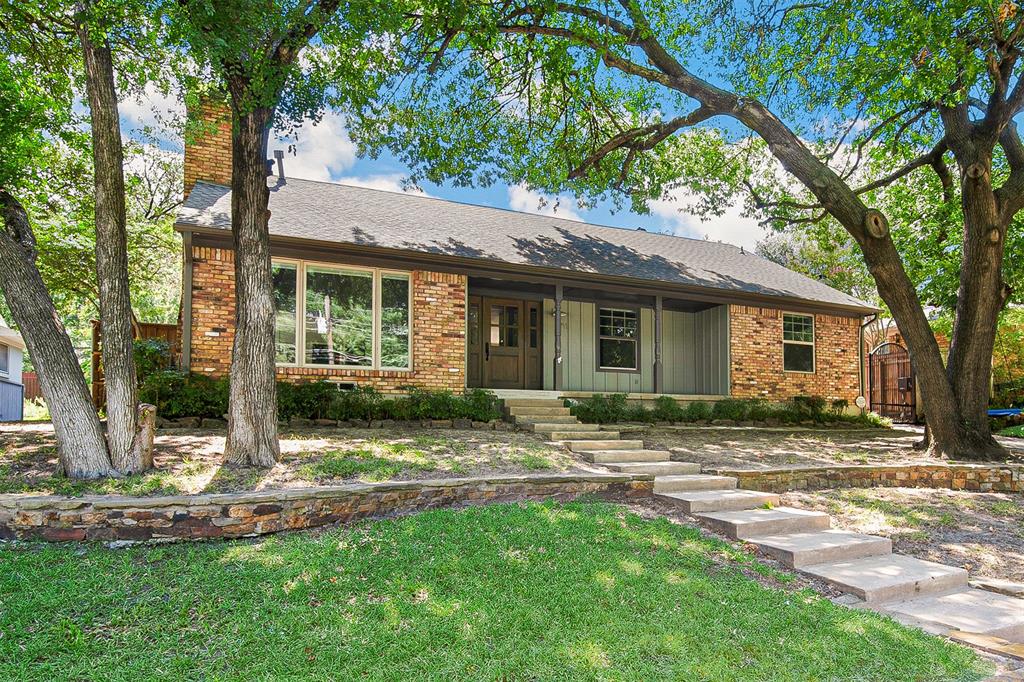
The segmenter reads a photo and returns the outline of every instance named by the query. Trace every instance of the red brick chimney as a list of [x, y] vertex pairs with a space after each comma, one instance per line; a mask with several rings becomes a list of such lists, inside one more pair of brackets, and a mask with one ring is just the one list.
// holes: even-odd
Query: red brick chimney
[[190, 125], [186, 127], [184, 161], [184, 193], [187, 197], [195, 183], [199, 180], [230, 186], [232, 174], [232, 120], [230, 108], [223, 102], [210, 98], [206, 98], [197, 106], [188, 110], [188, 122], [202, 121], [203, 125]]

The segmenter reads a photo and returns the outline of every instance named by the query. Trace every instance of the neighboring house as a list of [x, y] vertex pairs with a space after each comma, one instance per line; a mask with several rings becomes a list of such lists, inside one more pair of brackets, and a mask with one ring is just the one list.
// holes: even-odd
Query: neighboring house
[[25, 348], [25, 344], [20, 334], [7, 326], [4, 320], [0, 317], [0, 421], [20, 421], [23, 417], [22, 357]]
[[[853, 400], [861, 393], [861, 319], [874, 308], [830, 287], [733, 246], [634, 230], [601, 227], [562, 219], [283, 176], [268, 177], [278, 376], [284, 379], [330, 379], [346, 385], [372, 385], [385, 392], [398, 392], [407, 386], [460, 391], [465, 387], [556, 390], [564, 395], [618, 392], [687, 396], [787, 398], [801, 393]], [[185, 158], [186, 200], [175, 221], [185, 244], [182, 351], [183, 365], [198, 373], [223, 377], [229, 369], [235, 310], [230, 209], [231, 139], [226, 118], [209, 134], [186, 146]]]

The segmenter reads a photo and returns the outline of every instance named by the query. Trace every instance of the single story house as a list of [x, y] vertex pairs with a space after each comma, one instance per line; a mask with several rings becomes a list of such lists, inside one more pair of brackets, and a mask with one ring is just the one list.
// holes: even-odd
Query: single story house
[[[324, 379], [399, 393], [407, 386], [460, 391], [466, 387], [485, 387], [503, 392], [546, 390], [568, 396], [623, 391], [637, 397], [667, 393], [684, 398], [761, 397], [780, 400], [801, 394], [853, 401], [863, 393], [861, 321], [874, 308], [833, 288], [731, 245], [634, 230], [596, 226], [562, 219], [345, 185], [290, 178], [282, 172], [268, 177], [278, 376], [287, 380]], [[182, 362], [191, 371], [219, 377], [229, 371], [235, 313], [230, 206], [231, 141], [229, 120], [208, 107], [202, 114], [213, 123], [208, 133], [187, 145], [185, 156], [186, 199], [177, 216], [176, 227], [183, 235], [185, 268], [182, 310]]]
[[20, 421], [23, 417], [23, 400], [24, 390], [22, 382], [22, 363], [25, 344], [21, 335], [7, 326], [5, 320], [0, 316], [0, 421]]

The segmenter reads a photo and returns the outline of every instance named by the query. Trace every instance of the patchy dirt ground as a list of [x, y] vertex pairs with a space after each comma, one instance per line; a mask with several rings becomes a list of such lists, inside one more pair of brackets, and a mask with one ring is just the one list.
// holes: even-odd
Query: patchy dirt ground
[[[890, 429], [778, 431], [734, 429], [677, 429], [657, 428], [648, 430], [643, 435], [647, 447], [664, 448], [671, 451], [675, 460], [698, 462], [707, 467], [746, 469], [765, 469], [774, 467], [855, 464], [943, 463], [947, 461], [926, 457], [912, 446], [922, 437], [917, 432], [900, 429]], [[1017, 461], [1024, 463], [1024, 439], [1003, 439]]]
[[532, 433], [498, 431], [421, 429], [383, 431], [379, 429], [320, 429], [281, 433], [282, 462], [269, 470], [221, 465], [224, 433], [199, 431], [156, 436], [155, 470], [142, 475], [94, 482], [73, 481], [53, 475], [58, 461], [52, 427], [48, 424], [0, 425], [0, 493], [25, 492], [70, 495], [101, 494], [152, 495], [255, 490], [362, 481], [376, 481], [534, 473], [555, 473], [584, 470], [588, 465], [570, 452], [548, 445]]
[[782, 504], [818, 510], [832, 514], [834, 527], [889, 537], [893, 540], [894, 551], [965, 568], [975, 577], [992, 577], [1024, 583], [1024, 495], [977, 493], [939, 489], [897, 488], [869, 488], [786, 493], [782, 499]]

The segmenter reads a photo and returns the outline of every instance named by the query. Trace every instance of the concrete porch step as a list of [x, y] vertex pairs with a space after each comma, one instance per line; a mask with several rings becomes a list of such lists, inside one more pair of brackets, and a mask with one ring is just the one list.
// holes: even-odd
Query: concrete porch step
[[831, 529], [818, 532], [752, 537], [747, 540], [787, 566], [797, 568], [829, 562], [846, 561], [868, 557], [891, 554], [892, 542], [887, 538], [850, 532], [836, 529]]
[[[576, 441], [591, 440], [603, 442], [617, 442], [619, 436], [619, 432], [593, 431], [582, 429], [577, 429], [575, 425], [566, 425], [557, 430], [541, 432], [553, 441]], [[614, 445], [603, 449], [619, 449]]]
[[775, 494], [749, 490], [712, 490], [708, 491], [692, 491], [661, 493], [657, 493], [658, 497], [664, 500], [673, 502], [679, 506], [687, 513], [751, 510], [768, 505], [776, 506], [779, 502], [779, 496]]
[[518, 408], [522, 407], [539, 408], [564, 408], [563, 400], [555, 398], [551, 399], [541, 398], [508, 398], [503, 401], [505, 408]]
[[570, 409], [566, 407], [524, 406], [514, 406], [506, 408], [507, 413], [511, 416], [539, 415], [558, 416], [570, 416]]
[[585, 457], [588, 461], [600, 464], [620, 462], [661, 462], [670, 460], [670, 452], [662, 450], [654, 450], [639, 449], [635, 450], [596, 450], [585, 453]]
[[654, 482], [654, 493], [662, 493], [705, 490], [722, 490], [735, 489], [737, 485], [737, 479], [733, 477], [698, 474], [689, 474], [687, 475], [677, 475], [657, 476]]
[[597, 425], [591, 424], [574, 423], [570, 424], [562, 423], [538, 423], [527, 424], [523, 427], [539, 433], [545, 433], [564, 432], [568, 431], [575, 432], [591, 432], [596, 433], [600, 431]]
[[1002, 638], [1017, 643], [1024, 643], [1024, 601], [1010, 596], [971, 588], [962, 591], [881, 605], [876, 608], [892, 615], [901, 621], [916, 624], [928, 630], [942, 631], [950, 629]]
[[606, 463], [603, 466], [614, 471], [625, 473], [650, 474], [658, 477], [665, 475], [676, 475], [697, 474], [700, 470], [700, 464], [688, 462], [624, 462]]
[[833, 562], [804, 566], [801, 570], [825, 581], [870, 603], [897, 600], [906, 600], [967, 587], [968, 572], [963, 569], [940, 564], [898, 554], [890, 554], [845, 561]]
[[[580, 452], [600, 450], [635, 450], [643, 448], [643, 442], [639, 440], [622, 440], [614, 439], [604, 440], [584, 438], [585, 439], [567, 439], [563, 440], [555, 438], [551, 440], [561, 440], [561, 443], [574, 452]], [[600, 435], [606, 435], [603, 431]]]
[[525, 426], [535, 424], [580, 424], [577, 418], [570, 415], [518, 415], [511, 418], [518, 425]]
[[702, 513], [696, 514], [715, 530], [735, 539], [745, 539], [759, 536], [824, 530], [830, 528], [831, 518], [825, 513], [787, 507], [777, 507], [772, 509], [752, 509], [741, 511], [727, 511]]

